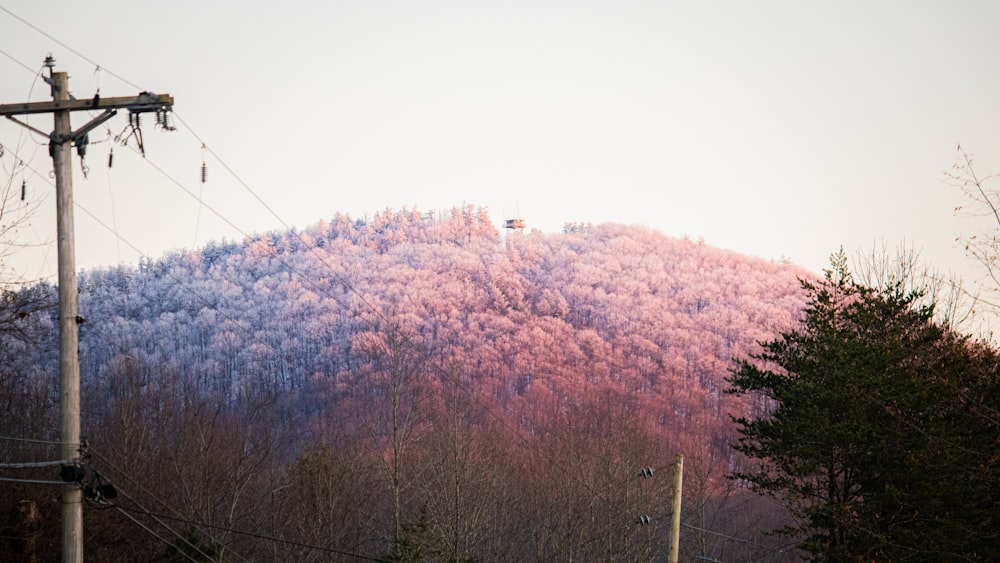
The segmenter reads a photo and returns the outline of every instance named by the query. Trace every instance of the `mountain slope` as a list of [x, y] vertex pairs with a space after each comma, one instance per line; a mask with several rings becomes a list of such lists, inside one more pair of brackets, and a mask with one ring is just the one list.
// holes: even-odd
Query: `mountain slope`
[[388, 210], [362, 222], [339, 216], [298, 233], [269, 233], [241, 243], [213, 243], [196, 252], [180, 252], [138, 267], [86, 272], [81, 278], [81, 313], [89, 320], [82, 330], [83, 378], [97, 381], [122, 354], [173, 370], [200, 393], [235, 397], [254, 388], [280, 389], [310, 397], [332, 396], [358, 373], [360, 339], [396, 325], [436, 366], [465, 377], [505, 409], [544, 389], [554, 400], [606, 389], [638, 396], [661, 423], [685, 429], [693, 419], [724, 419], [723, 379], [732, 359], [791, 324], [801, 310], [800, 269], [744, 256], [685, 239], [679, 241], [640, 227], [601, 225], [561, 234], [511, 232], [502, 238], [485, 212], [467, 206], [438, 217]]

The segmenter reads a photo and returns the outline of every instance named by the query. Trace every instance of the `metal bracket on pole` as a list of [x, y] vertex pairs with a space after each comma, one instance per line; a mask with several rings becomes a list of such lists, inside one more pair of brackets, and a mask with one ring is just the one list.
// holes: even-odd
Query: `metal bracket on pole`
[[112, 117], [117, 114], [118, 110], [116, 109], [108, 109], [102, 114], [94, 118], [90, 122], [71, 133], [69, 140], [75, 141], [80, 138], [88, 134], [92, 130], [108, 120]]
[[50, 137], [50, 134], [40, 130], [36, 128], [25, 122], [19, 120], [11, 114], [6, 116], [9, 120], [13, 121], [35, 133], [45, 137]]

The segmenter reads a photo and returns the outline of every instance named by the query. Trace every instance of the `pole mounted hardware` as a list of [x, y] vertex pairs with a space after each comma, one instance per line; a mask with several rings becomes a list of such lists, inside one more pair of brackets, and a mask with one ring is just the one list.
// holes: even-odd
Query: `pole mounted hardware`
[[[155, 94], [148, 92], [141, 92], [138, 96], [101, 98], [98, 94], [91, 99], [84, 100], [74, 99], [24, 103], [0, 104], [0, 114], [33, 131], [33, 132], [50, 137], [50, 152], [52, 145], [71, 141], [79, 148], [87, 144], [82, 141], [89, 132], [115, 116], [120, 109], [127, 109], [132, 117], [144, 113], [156, 113], [158, 123], [165, 124], [163, 129], [172, 130], [167, 117], [172, 109], [173, 97], [168, 94]], [[88, 111], [104, 110], [104, 112], [76, 130], [61, 134], [54, 132], [46, 133], [20, 120], [16, 116], [59, 112]], [[132, 119], [129, 123], [138, 123], [138, 119]]]

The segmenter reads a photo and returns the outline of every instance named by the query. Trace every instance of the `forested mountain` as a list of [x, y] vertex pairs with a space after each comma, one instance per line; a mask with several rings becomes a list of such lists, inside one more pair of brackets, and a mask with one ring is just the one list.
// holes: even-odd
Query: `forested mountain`
[[[677, 452], [688, 455], [691, 553], [777, 557], [746, 519], [760, 515], [726, 507], [734, 491], [722, 477], [736, 463], [728, 446], [735, 436], [728, 414], [746, 414], [758, 406], [723, 393], [733, 357], [746, 356], [800, 318], [805, 298], [797, 278], [812, 275], [791, 265], [774, 263], [628, 225], [568, 225], [561, 234], [499, 230], [485, 210], [465, 206], [440, 214], [388, 210], [362, 220], [339, 214], [299, 232], [272, 232], [237, 242], [217, 242], [132, 266], [84, 272], [79, 279], [84, 432], [89, 435], [94, 469], [152, 512], [171, 511], [190, 542], [171, 549], [101, 512], [88, 509], [88, 531], [103, 541], [86, 543], [92, 560], [121, 560], [122, 554], [155, 553], [162, 560], [318, 560], [367, 558], [405, 560], [646, 560], [664, 547], [666, 525], [640, 527], [634, 520], [641, 511], [661, 516], [669, 510], [670, 467]], [[22, 333], [2, 339], [4, 435], [55, 436], [55, 375], [58, 370], [55, 310], [31, 314]], [[294, 541], [312, 548], [253, 539], [234, 530]], [[665, 470], [640, 484], [639, 468], [647, 466]], [[5, 457], [43, 455], [25, 445]], [[711, 534], [722, 531], [742, 538], [736, 543]]]

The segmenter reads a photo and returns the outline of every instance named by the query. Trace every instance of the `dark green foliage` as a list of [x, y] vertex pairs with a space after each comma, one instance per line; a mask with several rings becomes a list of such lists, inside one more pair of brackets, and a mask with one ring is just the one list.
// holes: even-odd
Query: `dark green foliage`
[[205, 537], [198, 529], [193, 527], [188, 529], [183, 538], [170, 546], [168, 552], [170, 555], [170, 561], [188, 561], [207, 562], [218, 561], [222, 553], [222, 546]]
[[832, 258], [833, 267], [819, 283], [802, 282], [810, 298], [799, 327], [767, 343], [730, 373], [731, 393], [763, 396], [766, 406], [759, 416], [734, 418], [742, 438], [733, 446], [754, 463], [732, 474], [756, 490], [786, 502], [800, 524], [782, 531], [802, 539], [802, 547], [818, 561], [958, 560], [998, 560], [1000, 544], [996, 530], [998, 426], [996, 410], [998, 357], [994, 349], [947, 331], [932, 320], [933, 307], [918, 305], [919, 294], [903, 292], [899, 283], [875, 290], [853, 282], [842, 252]]
[[457, 559], [445, 556], [445, 550], [436, 546], [431, 531], [431, 524], [428, 518], [426, 507], [421, 509], [419, 518], [415, 521], [402, 524], [402, 533], [392, 552], [382, 558], [386, 561], [402, 563], [415, 563], [429, 561], [442, 561], [448, 563], [475, 563], [475, 559], [467, 558]]

